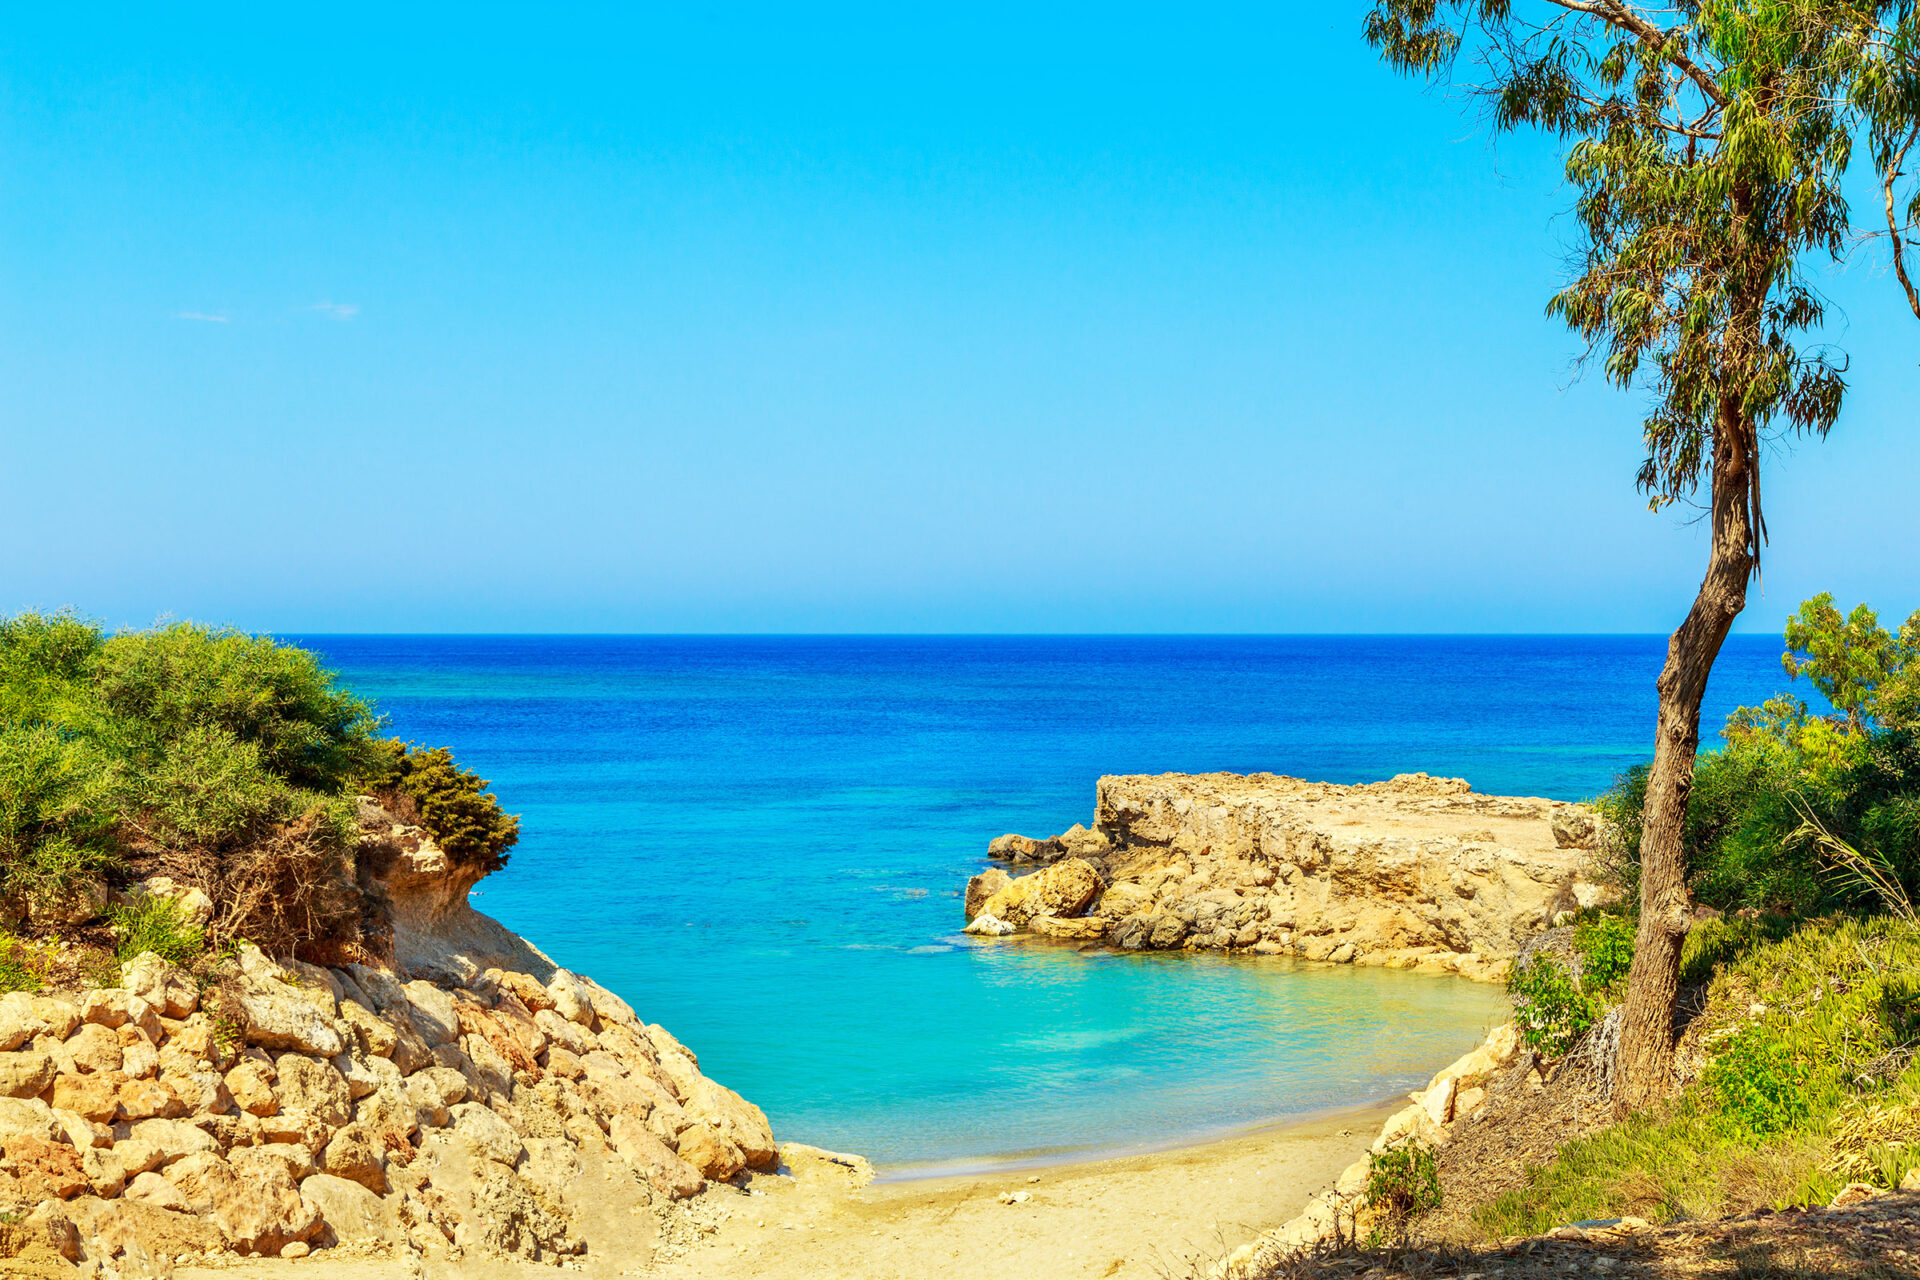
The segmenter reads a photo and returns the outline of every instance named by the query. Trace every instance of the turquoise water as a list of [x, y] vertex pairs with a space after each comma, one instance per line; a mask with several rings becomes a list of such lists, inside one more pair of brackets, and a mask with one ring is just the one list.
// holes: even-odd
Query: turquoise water
[[[1647, 752], [1663, 640], [1652, 638], [962, 638], [357, 637], [299, 637], [381, 705], [402, 737], [455, 748], [525, 821], [510, 868], [482, 883], [476, 905], [616, 990], [695, 1049], [706, 1071], [765, 1107], [779, 1136], [864, 1153], [893, 1171], [1017, 1156], [1144, 1146], [1379, 1098], [1417, 1086], [1501, 1016], [1499, 992], [1456, 979], [1249, 958], [1115, 955], [960, 937], [960, 890], [996, 833], [1049, 834], [1089, 819], [1099, 773], [1262, 769], [1349, 783], [1416, 769], [1467, 777], [1482, 791], [1581, 798]], [[1713, 680], [1708, 723], [1781, 684], [1775, 639], [1735, 637]]]

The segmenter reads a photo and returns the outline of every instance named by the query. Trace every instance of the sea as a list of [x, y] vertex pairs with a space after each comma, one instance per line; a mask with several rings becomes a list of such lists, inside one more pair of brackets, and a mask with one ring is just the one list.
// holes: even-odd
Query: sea
[[[1589, 798], [1650, 752], [1663, 636], [812, 637], [307, 635], [281, 637], [310, 648], [387, 716], [391, 733], [425, 746], [450, 746], [523, 821], [508, 868], [478, 885], [473, 904], [618, 993], [697, 1052], [703, 1071], [764, 1107], [778, 1137], [865, 1155], [892, 1178], [1165, 1147], [1388, 1098], [1417, 1087], [1504, 1017], [1500, 989], [1459, 979], [1245, 956], [1134, 954], [962, 936], [961, 892], [996, 834], [1049, 835], [1092, 820], [1096, 778], [1105, 773], [1265, 771], [1348, 784], [1414, 771], [1465, 778], [1483, 793]], [[1775, 637], [1732, 637], [1709, 685], [1706, 726], [1785, 687]]]

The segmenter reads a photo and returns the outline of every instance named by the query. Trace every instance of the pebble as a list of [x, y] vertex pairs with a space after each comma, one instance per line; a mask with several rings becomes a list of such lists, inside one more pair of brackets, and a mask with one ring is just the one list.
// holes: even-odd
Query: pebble
[[1031, 1193], [1023, 1191], [1000, 1192], [998, 1199], [1000, 1203], [1010, 1205], [1027, 1203], [1033, 1199]]

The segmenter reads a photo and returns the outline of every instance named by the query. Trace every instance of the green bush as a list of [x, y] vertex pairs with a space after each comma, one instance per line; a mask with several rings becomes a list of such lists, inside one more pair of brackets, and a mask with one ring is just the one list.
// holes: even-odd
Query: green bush
[[115, 908], [111, 914], [116, 957], [124, 963], [146, 952], [152, 952], [173, 963], [183, 964], [199, 954], [205, 945], [205, 932], [188, 922], [173, 899], [157, 896], [146, 896]]
[[1805, 1090], [1807, 1071], [1794, 1058], [1787, 1046], [1758, 1027], [1749, 1027], [1728, 1039], [1709, 1066], [1705, 1077], [1725, 1114], [1751, 1133], [1764, 1136], [1778, 1133], [1806, 1118], [1808, 1106]]
[[1887, 1145], [1884, 1130], [1908, 1136], [1920, 1111], [1920, 1063], [1908, 1052], [1920, 1037], [1920, 923], [1880, 916], [1708, 921], [1691, 931], [1683, 957], [1683, 980], [1708, 982], [1707, 1008], [1698, 1021], [1712, 1056], [1703, 1078], [1672, 1102], [1565, 1144], [1521, 1186], [1474, 1209], [1473, 1220], [1493, 1238], [1535, 1234], [1570, 1221], [1634, 1214], [1652, 1219], [1709, 1218], [1760, 1208], [1825, 1203], [1851, 1178], [1870, 1174], [1884, 1186], [1913, 1166], [1914, 1151]]
[[1583, 991], [1572, 975], [1553, 956], [1541, 955], [1524, 964], [1515, 965], [1508, 979], [1509, 993], [1514, 1003], [1516, 1024], [1523, 1043], [1549, 1059], [1563, 1057], [1591, 1027], [1600, 1013], [1597, 1003]]
[[[27, 613], [0, 620], [0, 897], [26, 908], [29, 932], [76, 921], [74, 895], [124, 884], [153, 868], [206, 890], [216, 903], [211, 935], [225, 940], [240, 932], [276, 949], [346, 944], [355, 936], [366, 905], [357, 887], [355, 795], [362, 777], [389, 769], [393, 755], [373, 735], [379, 721], [368, 704], [338, 686], [311, 653], [261, 637], [188, 623], [111, 634], [72, 614]], [[473, 774], [458, 769], [445, 751], [408, 755], [399, 750], [411, 803], [452, 854], [498, 867], [518, 827]], [[157, 916], [120, 914], [112, 923], [123, 944], [184, 953], [199, 945]]]
[[517, 841], [519, 819], [503, 811], [496, 797], [485, 790], [489, 783], [474, 773], [457, 767], [447, 747], [422, 750], [392, 739], [378, 745], [380, 764], [361, 784], [399, 816], [425, 827], [443, 850], [458, 861], [481, 864], [489, 871], [499, 870], [508, 860], [507, 850]]
[[1633, 958], [1635, 942], [1635, 927], [1631, 920], [1615, 915], [1604, 915], [1580, 921], [1575, 927], [1573, 947], [1580, 960], [1580, 982], [1584, 991], [1597, 994], [1609, 992], [1627, 975]]
[[93, 681], [101, 699], [114, 714], [136, 730], [138, 752], [159, 756], [194, 730], [217, 729], [256, 748], [262, 768], [293, 786], [335, 791], [369, 767], [375, 716], [366, 702], [338, 687], [309, 651], [236, 631], [183, 623], [152, 630], [119, 633], [103, 643], [94, 664]]
[[1389, 1223], [1397, 1225], [1418, 1213], [1438, 1208], [1442, 1202], [1442, 1190], [1433, 1149], [1422, 1144], [1410, 1143], [1370, 1155], [1368, 1175], [1363, 1195], [1363, 1204], [1368, 1208], [1380, 1211]]

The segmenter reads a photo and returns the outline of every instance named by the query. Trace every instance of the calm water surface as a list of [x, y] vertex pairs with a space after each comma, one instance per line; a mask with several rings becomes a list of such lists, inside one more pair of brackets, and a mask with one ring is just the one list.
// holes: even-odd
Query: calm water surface
[[[426, 745], [451, 745], [525, 821], [507, 871], [482, 883], [476, 905], [620, 993], [699, 1052], [705, 1070], [766, 1108], [780, 1136], [863, 1153], [896, 1170], [1016, 1155], [1145, 1145], [1386, 1096], [1418, 1085], [1501, 1016], [1499, 992], [1459, 980], [1251, 958], [1098, 955], [962, 938], [958, 893], [996, 833], [1049, 834], [1089, 819], [1100, 773], [1259, 769], [1348, 783], [1414, 770], [1466, 777], [1481, 791], [1584, 798], [1648, 751], [1662, 638], [779, 638], [299, 636], [391, 716], [393, 732]], [[1780, 687], [1777, 639], [1734, 637], [1709, 689], [1709, 724]]]

